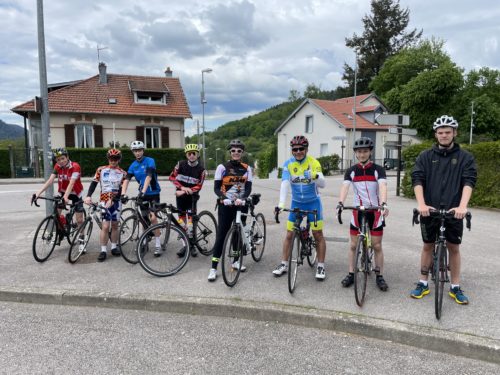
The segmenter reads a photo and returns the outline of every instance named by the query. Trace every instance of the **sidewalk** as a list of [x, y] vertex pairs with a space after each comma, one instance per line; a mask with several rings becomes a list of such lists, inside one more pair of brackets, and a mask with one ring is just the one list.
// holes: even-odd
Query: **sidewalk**
[[[421, 242], [419, 228], [411, 226], [411, 213], [415, 201], [395, 196], [395, 179], [391, 179], [389, 198], [390, 214], [384, 236], [385, 270], [384, 275], [390, 287], [387, 293], [379, 291], [370, 277], [364, 308], [355, 305], [353, 288], [343, 289], [339, 283], [347, 271], [347, 212], [342, 227], [337, 223], [334, 213], [341, 181], [340, 177], [327, 178], [327, 189], [323, 195], [325, 234], [327, 238], [326, 281], [315, 281], [313, 270], [306, 266], [299, 268], [297, 287], [293, 295], [288, 294], [286, 277], [274, 278], [270, 272], [279, 261], [284, 230], [284, 216], [280, 225], [274, 223], [272, 211], [279, 197], [279, 181], [255, 180], [253, 191], [263, 194], [258, 209], [266, 215], [267, 237], [265, 253], [260, 263], [254, 263], [250, 256], [244, 259], [248, 268], [234, 288], [225, 287], [221, 275], [214, 284], [206, 282], [211, 259], [200, 255], [191, 259], [181, 272], [170, 278], [156, 278], [143, 271], [140, 265], [130, 265], [120, 258], [110, 257], [105, 263], [97, 263], [98, 240], [94, 230], [89, 252], [74, 266], [67, 262], [68, 245], [57, 248], [47, 262], [39, 264], [34, 261], [31, 252], [31, 243], [36, 226], [43, 216], [45, 209], [29, 207], [21, 194], [11, 196], [0, 216], [0, 224], [5, 229], [0, 235], [2, 243], [0, 262], [0, 300], [125, 308], [269, 320], [335, 330], [389, 340], [419, 347], [500, 363], [500, 303], [500, 291], [497, 286], [500, 275], [499, 235], [497, 229], [500, 212], [473, 209], [472, 231], [464, 233], [462, 256], [462, 286], [472, 302], [467, 306], [459, 306], [447, 295], [443, 304], [443, 315], [440, 321], [435, 320], [433, 292], [422, 300], [411, 299], [408, 294], [418, 279]], [[207, 181], [200, 202], [200, 209], [214, 210], [213, 181]], [[162, 200], [172, 202], [173, 190], [170, 184], [162, 183]]]

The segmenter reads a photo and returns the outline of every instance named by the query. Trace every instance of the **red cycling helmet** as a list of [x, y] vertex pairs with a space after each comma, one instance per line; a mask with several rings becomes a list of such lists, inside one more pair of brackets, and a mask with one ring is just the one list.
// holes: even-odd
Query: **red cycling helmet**
[[107, 158], [110, 159], [121, 160], [122, 154], [120, 150], [116, 149], [113, 148], [113, 149], [108, 150], [107, 154]]
[[309, 143], [307, 138], [305, 136], [301, 135], [296, 135], [298, 136], [294, 136], [290, 142], [290, 147], [299, 146], [308, 147]]

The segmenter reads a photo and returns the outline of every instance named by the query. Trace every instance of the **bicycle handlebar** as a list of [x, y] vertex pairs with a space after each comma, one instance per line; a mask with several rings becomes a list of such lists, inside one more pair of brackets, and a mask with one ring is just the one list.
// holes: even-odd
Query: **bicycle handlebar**
[[65, 203], [63, 197], [57, 197], [51, 198], [39, 196], [40, 197], [36, 197], [36, 194], [33, 194], [31, 200], [31, 205], [35, 204], [36, 207], [40, 207], [40, 206], [37, 202], [38, 199], [41, 199], [51, 201], [60, 204], [64, 203], [64, 207], [66, 210], [66, 206], [73, 207], [83, 202], [84, 201], [80, 199], [79, 201], [70, 203]]
[[317, 210], [311, 210], [313, 211], [307, 210], [302, 210], [298, 208], [291, 209], [275, 207], [275, 219], [276, 223], [280, 223], [279, 219], [279, 215], [281, 211], [290, 212], [301, 215], [305, 216], [309, 214], [315, 215], [314, 216], [314, 225], [316, 228], [317, 224]]
[[342, 217], [341, 219], [342, 211], [345, 209], [351, 210], [355, 210], [367, 212], [371, 212], [378, 211], [384, 208], [382, 207], [384, 206], [342, 206], [342, 207], [338, 209], [338, 215], [337, 213], [338, 220], [340, 224], [343, 224]]
[[[431, 217], [441, 217], [443, 214], [445, 218], [454, 218], [455, 211], [453, 210], [448, 211], [444, 210], [442, 210], [430, 209], [429, 212]], [[413, 211], [412, 226], [420, 223], [419, 217], [420, 213], [418, 209], [414, 207]], [[471, 228], [471, 219], [472, 215], [471, 215], [470, 211], [468, 211], [465, 216], [466, 222], [466, 227], [470, 232]]]

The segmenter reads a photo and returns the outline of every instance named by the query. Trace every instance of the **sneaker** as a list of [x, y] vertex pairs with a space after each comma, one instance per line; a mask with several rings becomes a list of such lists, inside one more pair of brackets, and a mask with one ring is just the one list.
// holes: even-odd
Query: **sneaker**
[[197, 257], [198, 254], [196, 248], [193, 246], [191, 249], [191, 257]]
[[100, 262], [104, 262], [102, 261], [106, 260], [107, 254], [106, 252], [102, 251], [101, 251], [97, 259]]
[[424, 284], [420, 282], [418, 283], [417, 284], [416, 289], [412, 290], [410, 294], [412, 298], [420, 299], [424, 296], [430, 293], [429, 286]]
[[342, 286], [347, 288], [348, 287], [354, 284], [354, 275], [353, 273], [349, 273], [341, 282]]
[[240, 269], [241, 272], [245, 272], [246, 270], [246, 266], [242, 265], [241, 266], [239, 261], [237, 261], [232, 263], [232, 268], [235, 269]]
[[386, 291], [388, 290], [388, 285], [384, 279], [383, 276], [379, 275], [377, 275], [376, 278], [376, 284], [380, 290], [385, 292]]
[[318, 265], [316, 274], [315, 276], [317, 280], [324, 280], [326, 277], [325, 271], [324, 267]]
[[459, 286], [452, 288], [450, 286], [449, 296], [453, 298], [458, 304], [468, 304], [469, 302], [468, 298], [464, 295], [462, 290], [461, 290]]
[[156, 247], [154, 252], [154, 256], [156, 257], [160, 257], [162, 254], [161, 247]]
[[288, 268], [286, 264], [280, 263], [272, 272], [274, 276], [279, 277], [281, 276], [288, 271]]
[[183, 247], [176, 253], [179, 258], [183, 258], [185, 256], [186, 250], [186, 246]]
[[121, 254], [121, 249], [118, 247], [111, 249], [111, 254], [114, 256], [120, 256]]
[[209, 272], [208, 279], [208, 281], [212, 282], [216, 280], [217, 276], [217, 270], [213, 268], [211, 268]]

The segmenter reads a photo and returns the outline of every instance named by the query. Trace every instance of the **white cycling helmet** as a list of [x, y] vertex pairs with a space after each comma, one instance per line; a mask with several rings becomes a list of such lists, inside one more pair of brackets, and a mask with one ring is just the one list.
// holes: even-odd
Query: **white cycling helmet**
[[132, 150], [145, 149], [145, 146], [143, 142], [141, 141], [136, 140], [131, 143], [130, 148]]
[[455, 129], [459, 128], [458, 127], [458, 122], [451, 116], [444, 115], [442, 116], [437, 118], [434, 123], [433, 125], [433, 129], [435, 132], [438, 128], [443, 127], [451, 127]]

